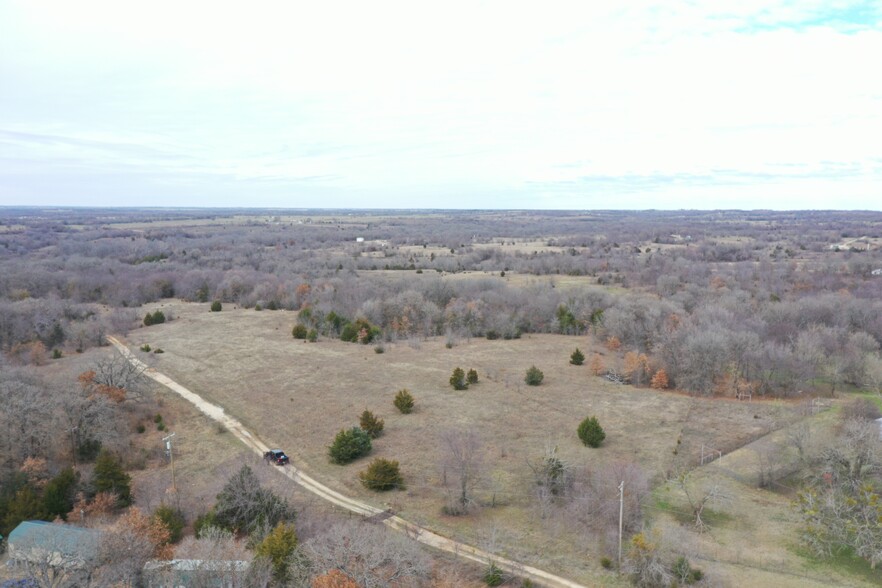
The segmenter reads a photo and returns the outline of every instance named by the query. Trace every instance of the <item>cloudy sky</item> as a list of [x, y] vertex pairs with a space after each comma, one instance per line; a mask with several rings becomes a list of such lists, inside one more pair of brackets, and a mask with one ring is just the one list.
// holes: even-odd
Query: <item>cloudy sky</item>
[[421, 208], [675, 209], [679, 208], [882, 209], [882, 3], [830, 0], [632, 0], [620, 2], [316, 2], [0, 1], [0, 205], [219, 206]]

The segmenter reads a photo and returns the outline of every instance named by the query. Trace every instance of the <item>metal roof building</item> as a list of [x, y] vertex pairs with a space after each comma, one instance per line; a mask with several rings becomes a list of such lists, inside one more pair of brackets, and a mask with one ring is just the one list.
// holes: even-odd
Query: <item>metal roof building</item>
[[56, 524], [43, 521], [26, 521], [21, 523], [12, 531], [7, 539], [8, 553], [10, 559], [18, 563], [37, 563], [68, 568], [78, 568], [83, 567], [97, 559], [100, 545], [100, 531], [63, 524]]

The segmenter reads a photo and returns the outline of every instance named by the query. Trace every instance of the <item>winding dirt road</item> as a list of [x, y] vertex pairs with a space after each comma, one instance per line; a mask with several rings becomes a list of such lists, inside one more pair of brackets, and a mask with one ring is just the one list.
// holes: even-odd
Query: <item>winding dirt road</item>
[[[485, 565], [493, 562], [500, 568], [544, 586], [552, 588], [586, 588], [580, 584], [539, 569], [521, 564], [474, 547], [442, 536], [428, 529], [409, 522], [393, 514], [382, 521], [385, 525], [421, 543]], [[165, 386], [191, 403], [203, 413], [223, 425], [247, 446], [261, 456], [269, 449], [258, 437], [250, 432], [236, 419], [226, 414], [223, 408], [213, 404], [137, 359], [121, 341], [114, 337], [106, 337], [131, 363], [144, 370], [144, 375]], [[366, 517], [384, 514], [383, 510], [334, 491], [302, 472], [294, 464], [277, 470], [310, 492], [338, 506]]]

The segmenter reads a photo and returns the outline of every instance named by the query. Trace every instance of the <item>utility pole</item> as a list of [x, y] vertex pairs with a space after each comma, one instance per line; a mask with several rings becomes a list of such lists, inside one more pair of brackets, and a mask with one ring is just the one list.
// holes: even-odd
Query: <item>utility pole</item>
[[78, 427], [74, 426], [67, 431], [70, 433], [72, 453], [74, 464], [76, 466], [78, 465], [77, 458], [77, 451], [76, 434], [78, 430]]
[[619, 525], [618, 555], [618, 563], [619, 569], [621, 569], [622, 553], [622, 545], [623, 523], [623, 499], [624, 481], [622, 481], [619, 486], [620, 500]]
[[162, 439], [166, 444], [166, 449], [169, 455], [171, 464], [172, 476], [172, 490], [176, 495], [176, 483], [174, 463], [173, 450], [172, 443], [171, 439], [175, 436], [175, 432], [170, 434]]

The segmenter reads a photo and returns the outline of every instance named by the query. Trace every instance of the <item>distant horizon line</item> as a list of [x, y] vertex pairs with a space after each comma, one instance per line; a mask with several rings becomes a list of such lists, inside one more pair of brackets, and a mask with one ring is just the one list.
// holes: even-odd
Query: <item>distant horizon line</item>
[[643, 209], [587, 208], [422, 208], [412, 207], [289, 207], [249, 206], [125, 206], [85, 205], [48, 205], [0, 204], [0, 210], [24, 209], [29, 210], [102, 210], [185, 211], [288, 211], [311, 212], [315, 211], [408, 212], [620, 212], [707, 212], [753, 212], [776, 213], [799, 212], [835, 212], [880, 213], [882, 209], [849, 209], [819, 208], [789, 209], [761, 208], [746, 209], [728, 208], [648, 208]]

